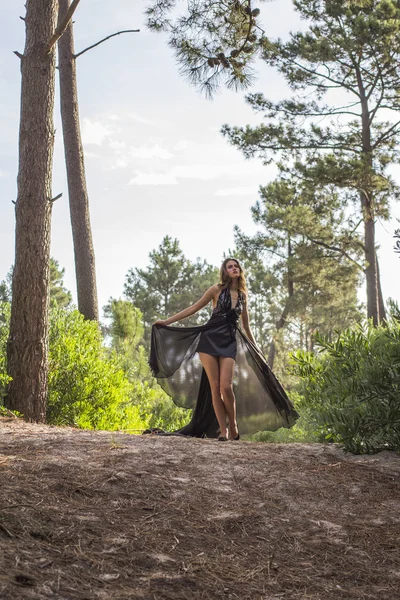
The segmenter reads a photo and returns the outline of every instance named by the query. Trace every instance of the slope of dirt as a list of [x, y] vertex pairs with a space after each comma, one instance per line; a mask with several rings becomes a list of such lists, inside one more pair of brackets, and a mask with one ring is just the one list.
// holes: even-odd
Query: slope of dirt
[[399, 488], [400, 456], [388, 453], [363, 458], [347, 455], [334, 446], [298, 444], [280, 445], [188, 439], [87, 431], [28, 424], [16, 419], [0, 418], [0, 596], [3, 600], [28, 599], [138, 599], [155, 600], [204, 599], [279, 600], [400, 599], [400, 499]]

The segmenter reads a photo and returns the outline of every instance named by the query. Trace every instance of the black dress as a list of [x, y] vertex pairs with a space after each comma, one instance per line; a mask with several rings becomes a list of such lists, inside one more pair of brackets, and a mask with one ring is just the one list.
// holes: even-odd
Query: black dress
[[284, 390], [268, 366], [265, 359], [258, 349], [246, 336], [238, 324], [239, 318], [243, 308], [244, 296], [239, 292], [236, 306], [232, 309], [230, 290], [226, 288], [221, 291], [215, 308], [209, 321], [204, 326], [191, 327], [156, 325], [152, 329], [151, 350], [149, 362], [153, 373], [161, 386], [172, 398], [176, 405], [189, 409], [194, 408], [192, 418], [188, 425], [173, 433], [183, 435], [198, 437], [216, 437], [219, 426], [212, 405], [211, 391], [207, 376], [199, 359], [198, 351], [213, 355], [234, 358], [236, 363], [233, 384], [236, 400], [237, 417], [238, 427], [241, 435], [267, 430], [273, 431], [281, 427], [290, 428], [299, 417]]

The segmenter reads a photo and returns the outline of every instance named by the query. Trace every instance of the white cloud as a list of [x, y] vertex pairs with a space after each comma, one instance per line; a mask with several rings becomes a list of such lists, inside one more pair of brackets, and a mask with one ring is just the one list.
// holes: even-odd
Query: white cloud
[[124, 168], [126, 168], [128, 165], [127, 161], [123, 158], [118, 158], [116, 161], [115, 165], [111, 168], [113, 169]]
[[128, 117], [134, 121], [137, 122], [145, 124], [150, 124], [150, 122], [148, 120], [141, 116], [134, 113], [128, 113]]
[[[168, 171], [153, 173], [149, 172], [145, 173], [137, 171], [135, 177], [129, 181], [128, 185], [172, 185], [177, 184], [179, 179], [197, 179], [205, 181], [214, 179], [225, 175], [229, 175], [233, 176], [237, 174], [237, 165], [199, 164], [191, 165], [176, 165]], [[159, 183], [154, 183], [156, 181]]]
[[225, 197], [232, 196], [237, 196], [256, 195], [258, 191], [258, 185], [253, 185], [249, 186], [239, 186], [232, 188], [226, 188], [218, 190], [215, 193], [216, 196], [221, 196]]
[[174, 145], [173, 150], [177, 151], [177, 152], [185, 150], [189, 147], [193, 145], [193, 142], [191, 142], [187, 140], [180, 140]]
[[111, 149], [116, 150], [122, 150], [126, 148], [126, 143], [123, 141], [110, 141], [109, 146]]
[[[169, 170], [151, 173], [143, 173], [137, 172], [137, 176], [129, 182], [130, 185], [137, 184], [139, 179], [141, 181], [140, 185], [154, 185], [151, 180], [164, 180], [176, 184], [179, 179], [195, 179], [207, 181], [221, 177], [228, 177], [236, 180], [248, 176], [252, 176], [253, 171], [260, 172], [260, 165], [252, 165], [244, 163], [215, 164], [199, 164], [178, 165], [174, 166]], [[237, 187], [243, 189], [246, 187], [246, 191], [239, 192], [241, 195], [247, 193], [254, 193], [259, 187], [254, 185], [250, 187], [242, 186]], [[226, 188], [230, 193], [230, 188]]]
[[112, 130], [104, 125], [98, 121], [92, 121], [88, 118], [84, 118], [82, 126], [82, 135], [83, 143], [86, 144], [101, 145], [105, 138], [112, 134]]
[[149, 173], [137, 172], [134, 178], [129, 181], [128, 185], [150, 186], [169, 185], [175, 185], [178, 183], [176, 179], [173, 174], [164, 173]]
[[171, 153], [157, 144], [147, 147], [146, 146], [138, 147], [132, 147], [129, 149], [129, 153], [132, 158], [145, 160], [158, 158], [163, 160], [167, 160], [173, 157]]
[[[145, 172], [136, 171], [135, 177], [130, 180], [128, 185], [173, 185], [178, 184], [178, 179], [195, 179], [207, 181], [226, 175], [231, 176], [237, 175], [237, 165], [222, 165], [214, 164], [210, 165], [204, 164], [195, 164], [191, 165], [176, 165], [167, 171], [161, 172]], [[252, 193], [258, 188], [252, 187], [250, 193]], [[219, 194], [222, 195], [229, 195], [227, 194]]]

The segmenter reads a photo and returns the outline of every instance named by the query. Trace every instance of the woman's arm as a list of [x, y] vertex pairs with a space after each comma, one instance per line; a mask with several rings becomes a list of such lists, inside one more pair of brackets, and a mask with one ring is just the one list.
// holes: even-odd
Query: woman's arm
[[246, 293], [244, 303], [243, 302], [242, 318], [243, 329], [244, 329], [247, 336], [254, 345], [257, 346], [256, 342], [252, 333], [249, 321], [248, 306], [248, 297]]
[[186, 318], [194, 314], [207, 305], [212, 299], [219, 290], [217, 284], [208, 289], [202, 297], [194, 304], [174, 315], [165, 320], [159, 320], [154, 324], [166, 325], [170, 325], [175, 322]]

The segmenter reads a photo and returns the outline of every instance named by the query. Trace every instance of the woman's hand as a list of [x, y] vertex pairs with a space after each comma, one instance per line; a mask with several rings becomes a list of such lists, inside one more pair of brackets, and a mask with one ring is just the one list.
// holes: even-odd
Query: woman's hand
[[159, 320], [154, 323], [156, 325], [168, 325], [168, 324], [167, 320]]

